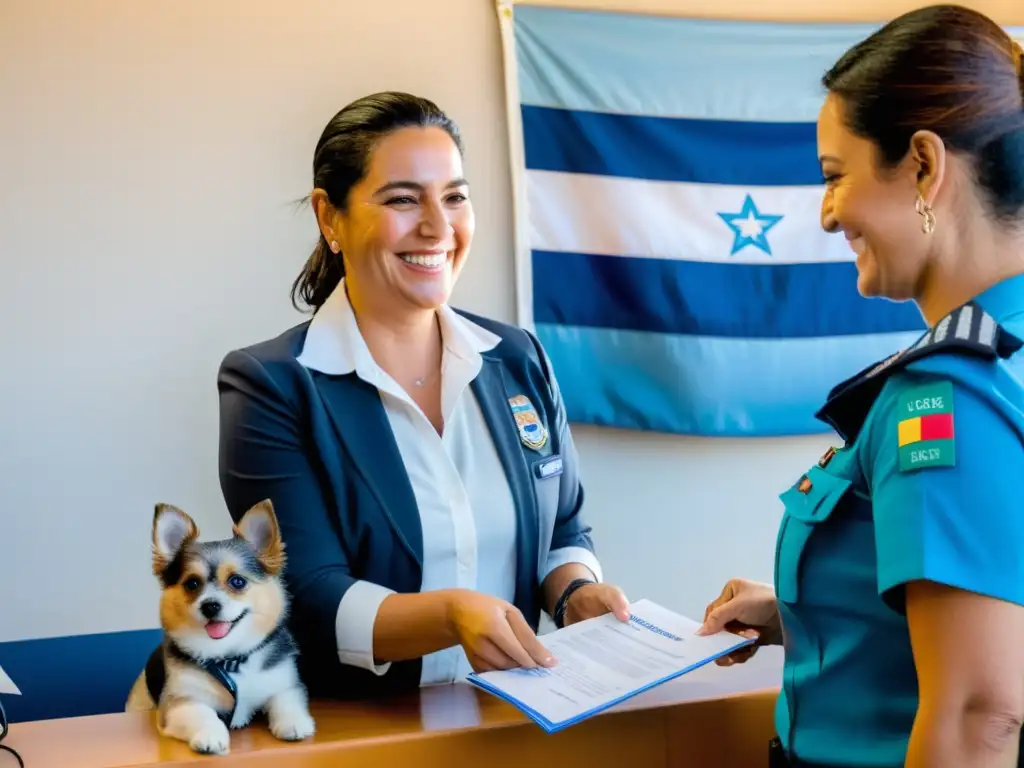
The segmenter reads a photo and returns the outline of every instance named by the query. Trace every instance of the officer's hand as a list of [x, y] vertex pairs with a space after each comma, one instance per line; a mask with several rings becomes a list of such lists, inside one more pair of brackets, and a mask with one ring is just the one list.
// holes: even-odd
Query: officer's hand
[[698, 635], [710, 635], [724, 630], [736, 633], [747, 638], [757, 638], [755, 643], [717, 660], [717, 665], [726, 666], [750, 660], [759, 646], [782, 643], [781, 626], [775, 594], [771, 585], [740, 579], [731, 579], [725, 586], [719, 596], [707, 606], [703, 626], [697, 631]]

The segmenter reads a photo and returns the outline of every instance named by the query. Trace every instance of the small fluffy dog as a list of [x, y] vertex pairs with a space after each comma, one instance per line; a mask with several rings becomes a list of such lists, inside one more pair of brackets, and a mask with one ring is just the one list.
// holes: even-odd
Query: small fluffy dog
[[[186, 513], [169, 504], [157, 504], [152, 527], [153, 571], [161, 583], [160, 617], [165, 636], [161, 649], [163, 677], [157, 704], [159, 733], [187, 742], [194, 751], [206, 754], [226, 754], [229, 750], [229, 729], [245, 727], [257, 712], [265, 711], [271, 732], [281, 740], [301, 740], [312, 736], [316, 726], [309, 712], [307, 692], [297, 673], [295, 643], [285, 624], [289, 600], [280, 578], [286, 562], [273, 505], [268, 499], [252, 507], [235, 527], [232, 539], [200, 543], [198, 527]], [[153, 675], [153, 658], [130, 696], [128, 709], [138, 709], [138, 699], [149, 698], [146, 675]]]

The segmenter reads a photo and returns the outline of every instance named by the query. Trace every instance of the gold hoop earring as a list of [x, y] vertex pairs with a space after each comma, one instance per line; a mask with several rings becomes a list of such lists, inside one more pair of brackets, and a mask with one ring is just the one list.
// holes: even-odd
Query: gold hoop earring
[[931, 234], [934, 230], [936, 223], [936, 218], [932, 208], [923, 198], [919, 193], [917, 198], [915, 207], [918, 214], [923, 217], [922, 230], [925, 234]]

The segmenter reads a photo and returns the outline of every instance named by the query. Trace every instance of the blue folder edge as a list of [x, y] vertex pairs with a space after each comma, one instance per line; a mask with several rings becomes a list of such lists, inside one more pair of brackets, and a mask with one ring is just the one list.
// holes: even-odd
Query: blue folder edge
[[567, 720], [557, 722], [553, 722], [515, 698], [482, 679], [474, 672], [467, 676], [468, 682], [515, 706], [537, 723], [548, 733], [555, 733], [613, 707], [646, 691], [670, 681], [751, 644], [756, 643], [756, 639], [744, 639], [742, 642], [665, 677], [657, 680], [606, 703]]

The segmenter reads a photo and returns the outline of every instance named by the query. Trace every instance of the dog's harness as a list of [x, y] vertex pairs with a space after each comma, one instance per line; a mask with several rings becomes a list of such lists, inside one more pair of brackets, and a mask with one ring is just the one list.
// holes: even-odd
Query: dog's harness
[[267, 646], [274, 640], [279, 632], [275, 631], [247, 653], [223, 659], [205, 659], [196, 657], [188, 653], [168, 637], [165, 645], [157, 648], [150, 656], [145, 669], [145, 678], [150, 695], [154, 702], [158, 702], [166, 680], [166, 672], [163, 653], [165, 647], [170, 655], [203, 669], [227, 690], [232, 700], [231, 709], [226, 713], [217, 712], [218, 716], [230, 729], [237, 707], [238, 696], [237, 685], [230, 675], [239, 673], [242, 665], [258, 652]]

